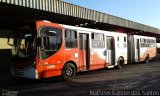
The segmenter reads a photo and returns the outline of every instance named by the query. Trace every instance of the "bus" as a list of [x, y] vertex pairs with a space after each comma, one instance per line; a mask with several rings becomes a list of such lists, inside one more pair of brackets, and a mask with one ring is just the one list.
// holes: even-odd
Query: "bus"
[[[66, 80], [73, 79], [77, 72], [81, 72], [103, 68], [114, 68], [112, 67], [122, 68], [126, 64], [137, 62], [144, 61], [148, 58], [147, 60], [154, 58], [156, 55], [156, 38], [152, 37], [136, 35], [124, 33], [107, 31], [100, 30], [73, 26], [53, 23], [46, 21], [36, 21], [31, 23], [23, 24], [15, 30], [13, 37], [13, 41], [12, 48], [12, 56], [11, 73], [15, 76], [33, 79], [50, 78], [48, 77], [62, 76]], [[10, 39], [8, 38], [8, 44]]]
[[157, 54], [159, 54], [160, 52], [160, 43], [157, 42], [156, 44], [157, 46]]

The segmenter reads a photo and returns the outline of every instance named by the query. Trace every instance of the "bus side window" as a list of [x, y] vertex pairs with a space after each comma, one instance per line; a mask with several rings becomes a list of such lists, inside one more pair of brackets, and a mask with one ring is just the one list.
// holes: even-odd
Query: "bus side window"
[[69, 30], [68, 28], [65, 32], [65, 44], [66, 48], [77, 48], [78, 47], [77, 38], [77, 31], [73, 30]]
[[92, 44], [92, 47], [95, 48], [105, 48], [105, 43], [104, 34], [100, 33], [93, 33], [91, 34], [92, 42], [91, 40]]
[[55, 53], [61, 48], [62, 42], [62, 33], [61, 29], [48, 26], [44, 26], [46, 27], [42, 27], [40, 30], [40, 38], [42, 39], [41, 48], [41, 59], [43, 59], [48, 58], [48, 57], [53, 55]]

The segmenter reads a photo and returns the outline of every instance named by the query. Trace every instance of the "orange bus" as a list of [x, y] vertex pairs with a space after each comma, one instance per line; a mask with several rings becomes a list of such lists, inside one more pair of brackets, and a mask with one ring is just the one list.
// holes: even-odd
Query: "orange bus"
[[[122, 68], [124, 64], [143, 61], [151, 59], [156, 56], [156, 38], [144, 36], [134, 35], [123, 33], [105, 31], [93, 29], [77, 27], [73, 26], [58, 24], [53, 23], [46, 21], [36, 21], [31, 23], [25, 24], [18, 27], [14, 34], [13, 38], [12, 51], [13, 62], [11, 65], [11, 71], [12, 75], [22, 77], [34, 79], [38, 79], [52, 77], [61, 75], [65, 79], [70, 79], [74, 77], [77, 72], [98, 69], [107, 67], [110, 68], [115, 67]], [[8, 41], [9, 43], [9, 38]]]

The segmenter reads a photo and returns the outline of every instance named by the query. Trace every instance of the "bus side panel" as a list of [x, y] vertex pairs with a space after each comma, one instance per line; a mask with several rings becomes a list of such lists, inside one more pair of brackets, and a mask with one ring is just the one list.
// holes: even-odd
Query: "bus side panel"
[[61, 75], [61, 71], [62, 69], [61, 65], [65, 64], [64, 63], [64, 55], [62, 55], [64, 51], [63, 50], [65, 49], [60, 49], [58, 52], [51, 56], [45, 59], [40, 59], [39, 62], [39, 70], [40, 68], [39, 74], [39, 78], [46, 78], [56, 76]]
[[156, 57], [157, 53], [157, 48], [153, 47], [155, 48], [149, 48], [149, 54], [151, 58], [151, 59], [155, 57]]
[[93, 69], [97, 69], [104, 68], [108, 66], [108, 63], [106, 62], [104, 54], [105, 54], [105, 49], [92, 49], [91, 52], [91, 62], [90, 60], [91, 64], [90, 69], [93, 70]]
[[145, 61], [145, 59], [149, 51], [149, 48], [145, 47], [141, 48], [140, 49], [140, 53], [141, 51], [140, 56], [140, 61]]
[[142, 52], [141, 55], [140, 59], [142, 59], [139, 61], [145, 61], [145, 59], [147, 56], [148, 53], [150, 57], [150, 59], [151, 59], [155, 57], [157, 52], [156, 53], [156, 48], [150, 48], [152, 47], [148, 48], [142, 48], [141, 51]]
[[46, 78], [56, 76], [61, 75], [61, 74], [64, 64], [68, 62], [68, 61], [72, 61], [76, 63], [77, 67], [79, 67], [78, 64], [79, 60], [78, 59], [78, 48], [76, 48], [69, 50], [63, 49], [58, 52], [52, 56], [44, 60], [42, 60], [41, 59], [40, 64], [44, 64], [42, 65], [38, 65], [41, 67], [41, 71], [39, 73], [39, 78]]
[[[76, 66], [79, 67], [78, 63], [79, 65], [79, 57], [78, 53], [79, 55], [78, 51], [79, 52], [78, 48], [73, 48], [75, 49], [65, 49], [62, 55], [64, 54], [64, 63], [62, 66], [59, 67], [63, 68], [64, 64], [68, 62], [70, 61], [76, 63]], [[78, 69], [77, 71], [79, 71]]]
[[147, 56], [148, 53], [150, 58], [151, 59], [156, 56], [157, 52], [156, 51], [156, 45], [155, 47], [156, 43], [156, 39], [157, 38], [144, 36], [134, 35], [134, 39], [135, 43], [134, 41], [135, 47], [134, 46], [135, 50], [135, 62], [145, 61], [145, 60]]
[[122, 57], [124, 60], [124, 64], [127, 64], [127, 57], [128, 59], [127, 54], [127, 41], [124, 41], [124, 38], [126, 38], [126, 35], [122, 34], [120, 34], [120, 36], [119, 34], [117, 38], [119, 38], [119, 40], [116, 40], [115, 45], [116, 46], [115, 49], [115, 54], [116, 58], [115, 61], [116, 59], [115, 65], [119, 64], [117, 63], [120, 57]]

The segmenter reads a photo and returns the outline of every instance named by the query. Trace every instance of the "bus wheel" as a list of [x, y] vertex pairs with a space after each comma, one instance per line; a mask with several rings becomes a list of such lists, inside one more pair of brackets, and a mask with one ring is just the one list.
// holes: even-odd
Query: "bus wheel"
[[121, 69], [124, 65], [124, 60], [121, 56], [118, 60], [118, 62], [117, 69]]
[[145, 60], [146, 64], [147, 62], [147, 65], [150, 59], [150, 55], [148, 54], [147, 53]]
[[62, 79], [67, 80], [72, 80], [70, 79], [74, 78], [75, 74], [76, 74], [76, 70], [75, 66], [71, 63], [66, 63], [68, 64], [65, 64], [62, 70]]

